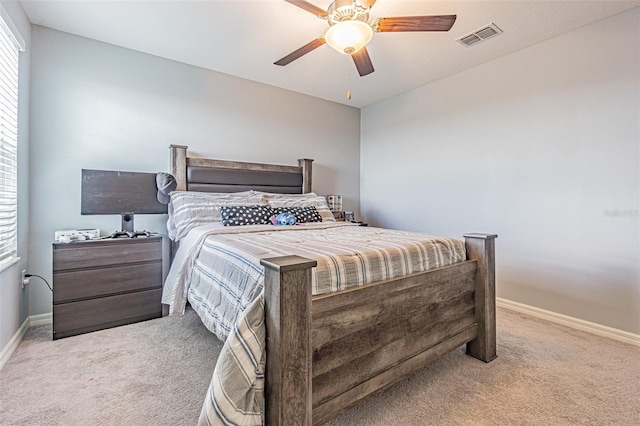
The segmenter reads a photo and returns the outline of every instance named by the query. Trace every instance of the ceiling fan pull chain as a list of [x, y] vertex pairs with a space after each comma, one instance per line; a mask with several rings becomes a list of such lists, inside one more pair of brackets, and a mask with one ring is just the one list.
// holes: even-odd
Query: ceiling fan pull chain
[[351, 100], [350, 84], [350, 73], [349, 62], [350, 56], [348, 55], [345, 57], [347, 58], [346, 62], [346, 66], [345, 68], [347, 76], [347, 99], [350, 100]]

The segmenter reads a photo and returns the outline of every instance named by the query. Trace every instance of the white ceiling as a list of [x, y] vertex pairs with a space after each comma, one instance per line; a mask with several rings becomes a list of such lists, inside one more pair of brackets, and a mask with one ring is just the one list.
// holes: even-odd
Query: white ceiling
[[[325, 21], [283, 0], [117, 1], [78, 0], [72, 1], [38, 0], [20, 0], [32, 23], [193, 65], [356, 107], [363, 107], [472, 67], [640, 5], [640, 1], [529, 0], [463, 1], [378, 0], [372, 9], [369, 22], [378, 17], [457, 14], [457, 21], [449, 32], [377, 33], [367, 47], [376, 72], [365, 77], [359, 77], [351, 59], [324, 45], [283, 68], [272, 63], [323, 34], [328, 26]], [[455, 39], [493, 22], [505, 32], [501, 35], [468, 48], [457, 43]], [[325, 10], [332, 0], [308, 0]], [[351, 100], [346, 99], [348, 72], [350, 76]]]

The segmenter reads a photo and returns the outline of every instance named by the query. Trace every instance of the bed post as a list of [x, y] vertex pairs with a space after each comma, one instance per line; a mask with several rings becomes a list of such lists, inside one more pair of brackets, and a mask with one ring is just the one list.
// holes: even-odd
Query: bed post
[[495, 239], [498, 235], [492, 234], [478, 234], [474, 233], [464, 235], [468, 260], [477, 260], [478, 268], [475, 289], [475, 315], [478, 326], [478, 337], [474, 340], [467, 343], [467, 354], [486, 362], [489, 362], [496, 358], [496, 319], [495, 296]]
[[177, 191], [187, 191], [186, 160], [186, 156], [187, 146], [177, 145], [169, 145], [170, 153], [170, 172], [176, 180], [177, 185], [176, 188]]
[[298, 165], [302, 168], [303, 184], [302, 189], [302, 193], [310, 193], [312, 190], [312, 165], [313, 159], [298, 159]]
[[285, 256], [276, 258], [262, 259], [261, 263], [265, 268], [265, 315], [267, 335], [266, 361], [265, 420], [267, 425], [312, 426], [312, 393], [311, 308], [311, 268], [317, 265], [316, 261], [297, 256]]

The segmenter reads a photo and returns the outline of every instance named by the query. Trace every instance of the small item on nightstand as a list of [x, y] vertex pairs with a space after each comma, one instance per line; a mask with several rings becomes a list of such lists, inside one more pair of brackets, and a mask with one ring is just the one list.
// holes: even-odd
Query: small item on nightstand
[[338, 194], [332, 194], [326, 196], [327, 204], [329, 208], [333, 214], [334, 218], [338, 221], [345, 221], [345, 212], [343, 212], [342, 196]]
[[71, 236], [67, 235], [61, 235], [63, 236], [58, 237], [57, 241], [59, 242], [66, 243], [70, 243], [71, 241]]
[[341, 212], [343, 207], [342, 202], [342, 196], [338, 194], [332, 194], [326, 196], [328, 206], [331, 211], [336, 212]]
[[97, 229], [79, 229], [65, 230], [55, 231], [54, 236], [55, 242], [68, 243], [75, 241], [91, 240], [100, 238], [100, 230], [96, 228]]
[[345, 211], [344, 210], [343, 215], [345, 221], [360, 225], [361, 226], [368, 226], [367, 222], [359, 221], [355, 220], [355, 216], [353, 211]]
[[130, 238], [145, 237], [149, 237], [153, 234], [145, 230], [142, 231], [117, 231], [113, 233], [108, 237], [111, 238]]

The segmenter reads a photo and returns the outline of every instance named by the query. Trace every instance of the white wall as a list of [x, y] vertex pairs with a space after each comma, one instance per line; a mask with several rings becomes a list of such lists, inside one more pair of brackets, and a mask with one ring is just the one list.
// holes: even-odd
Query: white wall
[[30, 24], [19, 2], [12, 2], [2, 1], [2, 5], [10, 17], [26, 44], [26, 50], [19, 55], [19, 86], [18, 148], [18, 191], [19, 195], [18, 204], [18, 250], [19, 262], [0, 272], [0, 353], [2, 353], [13, 336], [28, 317], [28, 291], [20, 286], [21, 271], [26, 268], [28, 263], [29, 201], [29, 95], [31, 31]]
[[634, 333], [640, 333], [639, 206], [640, 184], [640, 9], [636, 9], [593, 24], [364, 109], [362, 113], [361, 159], [361, 206], [365, 220], [377, 225], [456, 236], [469, 232], [490, 232], [500, 234], [497, 243], [497, 292], [500, 297]]
[[[80, 216], [81, 168], [153, 172], [169, 170], [169, 144], [188, 145], [191, 153], [223, 159], [297, 165], [297, 158], [314, 158], [314, 191], [320, 194], [343, 193], [345, 208], [359, 211], [359, 170], [360, 110], [103, 43], [41, 27], [33, 26], [33, 65], [31, 119], [31, 231], [30, 272], [51, 277], [51, 247], [54, 231], [58, 229], [100, 227], [105, 235], [120, 228], [120, 216]], [[32, 286], [30, 309], [32, 315], [51, 311], [51, 294], [43, 287]], [[166, 216], [140, 216], [136, 217], [136, 229], [165, 231]]]

